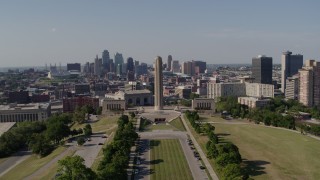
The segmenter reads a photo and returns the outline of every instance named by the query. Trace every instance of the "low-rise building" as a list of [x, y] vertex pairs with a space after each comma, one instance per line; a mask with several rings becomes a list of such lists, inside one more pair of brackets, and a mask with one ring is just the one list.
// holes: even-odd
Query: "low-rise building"
[[13, 122], [34, 121], [43, 121], [47, 119], [51, 114], [51, 107], [50, 103], [40, 103], [20, 104], [13, 103], [9, 105], [0, 105], [0, 122]]
[[90, 97], [84, 96], [78, 96], [80, 97], [76, 97], [64, 98], [63, 101], [63, 112], [74, 112], [74, 111], [77, 107], [81, 107], [87, 105], [92, 106], [96, 111], [99, 107], [99, 98]]
[[262, 108], [270, 104], [271, 103], [271, 99], [265, 99], [253, 97], [238, 97], [238, 103], [242, 104], [240, 105], [245, 105], [249, 107], [250, 108]]
[[200, 112], [204, 112], [213, 113], [215, 112], [215, 103], [214, 99], [210, 98], [194, 98], [196, 99], [192, 100], [192, 109], [197, 110]]
[[126, 102], [127, 101], [123, 100], [112, 99], [107, 98], [103, 100], [102, 105], [102, 114], [105, 115], [106, 115], [111, 112], [120, 112], [125, 110], [126, 108]]
[[152, 95], [151, 91], [144, 89], [142, 90], [135, 90], [123, 91], [119, 91], [114, 94], [106, 94], [105, 97], [108, 98], [119, 100], [125, 100], [126, 104], [126, 106], [144, 106], [153, 105], [154, 101], [153, 95]]

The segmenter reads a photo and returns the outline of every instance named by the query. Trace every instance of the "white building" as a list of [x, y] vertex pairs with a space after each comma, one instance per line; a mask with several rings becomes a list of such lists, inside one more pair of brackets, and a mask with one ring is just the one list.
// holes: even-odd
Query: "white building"
[[253, 83], [208, 83], [207, 89], [207, 97], [216, 99], [219, 97], [235, 96], [236, 97], [245, 96], [256, 97], [260, 98], [261, 97], [274, 97], [274, 86], [269, 84]]
[[246, 89], [246, 95], [250, 97], [274, 97], [274, 85], [270, 84], [251, 83], [245, 83]]
[[246, 94], [246, 92], [245, 83], [208, 83], [207, 89], [208, 88], [207, 94], [207, 98], [211, 98], [216, 99], [219, 97], [236, 96], [245, 96]]
[[271, 99], [264, 99], [253, 97], [238, 97], [238, 103], [242, 104], [240, 105], [245, 105], [249, 107], [250, 108], [261, 108], [267, 106], [269, 103], [270, 105]]
[[20, 104], [13, 104], [15, 103], [8, 105], [0, 105], [0, 122], [13, 122], [34, 121], [43, 121], [47, 119], [51, 114], [51, 104], [49, 103], [40, 103]]

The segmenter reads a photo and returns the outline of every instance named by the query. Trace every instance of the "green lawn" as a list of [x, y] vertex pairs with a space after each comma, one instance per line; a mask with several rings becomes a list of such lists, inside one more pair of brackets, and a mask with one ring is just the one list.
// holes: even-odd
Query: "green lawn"
[[173, 126], [177, 129], [181, 131], [186, 131], [186, 130], [182, 122], [180, 117], [179, 117], [175, 119], [168, 123]]
[[[58, 167], [58, 162], [57, 162], [52, 165], [44, 172], [38, 176], [37, 176], [33, 179], [46, 180], [53, 179], [56, 173], [57, 173]], [[63, 159], [68, 156], [74, 156], [72, 155], [76, 152], [75, 151], [71, 151], [67, 153], [62, 159]]]
[[193, 180], [192, 175], [181, 147], [179, 140], [173, 139], [166, 139], [162, 140], [154, 140], [150, 141], [151, 153], [151, 179], [156, 180], [166, 180], [170, 179], [175, 180]]
[[54, 150], [51, 154], [45, 157], [41, 158], [39, 158], [35, 155], [33, 155], [27, 159], [16, 166], [8, 172], [3, 176], [0, 179], [7, 180], [5, 179], [11, 180], [18, 179], [22, 179], [25, 177], [26, 177], [36, 171], [43, 166], [49, 162], [61, 153], [67, 148], [64, 147], [58, 147], [58, 148]]
[[143, 125], [143, 131], [147, 131], [160, 130], [166, 130], [181, 131], [185, 131], [185, 129], [184, 125], [183, 125], [181, 120], [180, 117], [177, 118], [168, 123], [161, 123], [155, 124]]
[[[99, 120], [97, 122], [91, 123], [92, 131], [95, 132], [106, 131], [110, 128], [114, 127], [117, 123], [117, 121], [120, 116], [106, 116], [108, 117], [103, 117]], [[75, 123], [72, 127], [71, 129], [75, 129], [84, 128], [86, 124], [86, 123], [81, 124]]]
[[[229, 141], [237, 145], [244, 162], [243, 164], [249, 172], [250, 176], [255, 179], [320, 179], [320, 141], [314, 139], [300, 134], [300, 133], [291, 132], [284, 129], [280, 129], [270, 128], [265, 126], [252, 124], [213, 124], [216, 128], [215, 132], [219, 135], [219, 139], [224, 142]], [[194, 132], [188, 121], [187, 124], [192, 130], [194, 135], [204, 151], [205, 151], [205, 145], [208, 139], [206, 136], [199, 135]], [[224, 120], [218, 117], [205, 117], [205, 121], [224, 122], [229, 122], [228, 120]], [[210, 160], [211, 164], [214, 166], [213, 160]], [[248, 122], [244, 120], [240, 120], [238, 121]]]

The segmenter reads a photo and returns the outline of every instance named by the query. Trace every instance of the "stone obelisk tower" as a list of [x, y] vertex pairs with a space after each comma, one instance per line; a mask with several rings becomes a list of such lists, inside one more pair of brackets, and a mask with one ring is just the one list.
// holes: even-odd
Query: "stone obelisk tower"
[[162, 58], [159, 56], [157, 56], [155, 62], [155, 69], [154, 86], [155, 97], [154, 100], [154, 110], [162, 110], [163, 108], [163, 85], [162, 62]]

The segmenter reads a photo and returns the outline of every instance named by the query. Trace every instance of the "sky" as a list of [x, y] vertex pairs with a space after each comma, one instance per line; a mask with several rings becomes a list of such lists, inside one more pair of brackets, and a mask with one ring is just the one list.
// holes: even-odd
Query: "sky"
[[305, 59], [314, 59], [320, 61], [320, 1], [316, 0], [227, 0], [222, 1], [214, 0], [164, 0], [158, 1], [150, 0], [40, 0], [1, 1], [0, 10], [0, 67], [43, 66], [47, 63], [57, 64], [93, 62], [96, 55], [100, 57], [104, 49], [109, 50], [112, 59], [116, 52], [122, 53], [125, 58], [129, 57], [142, 62], [152, 63], [157, 55], [161, 56], [165, 62], [168, 55], [172, 55], [174, 60], [184, 61], [195, 60], [203, 60], [210, 64], [222, 64], [251, 63], [252, 57], [259, 55], [265, 55], [273, 57], [273, 63], [280, 63], [281, 53], [287, 50], [291, 51], [295, 54], [303, 54]]

